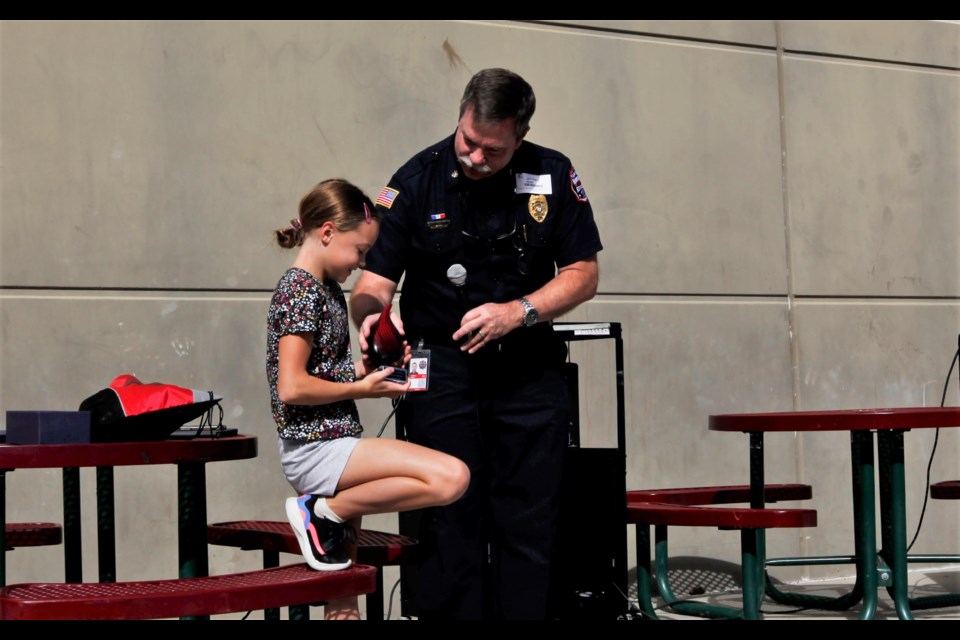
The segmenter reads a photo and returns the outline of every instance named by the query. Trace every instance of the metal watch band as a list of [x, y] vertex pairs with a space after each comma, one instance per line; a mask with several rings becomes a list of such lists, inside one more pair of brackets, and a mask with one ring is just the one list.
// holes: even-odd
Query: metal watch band
[[524, 314], [522, 324], [527, 327], [534, 325], [538, 321], [539, 317], [537, 310], [526, 298], [522, 297], [518, 299], [523, 308]]

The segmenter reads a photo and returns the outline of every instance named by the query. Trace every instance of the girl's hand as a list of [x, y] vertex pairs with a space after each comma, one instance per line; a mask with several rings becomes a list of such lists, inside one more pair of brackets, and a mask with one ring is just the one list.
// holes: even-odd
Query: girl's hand
[[[370, 358], [363, 354], [361, 360], [354, 363], [357, 381], [378, 371], [378, 367], [374, 365]], [[407, 368], [412, 356], [410, 347], [404, 340], [404, 355], [400, 362], [394, 363], [395, 367]]]
[[382, 397], [397, 398], [401, 396], [409, 389], [410, 381], [402, 384], [390, 381], [386, 379], [393, 371], [389, 368], [381, 370], [375, 370], [362, 378], [357, 384], [363, 385], [365, 397], [374, 398]]

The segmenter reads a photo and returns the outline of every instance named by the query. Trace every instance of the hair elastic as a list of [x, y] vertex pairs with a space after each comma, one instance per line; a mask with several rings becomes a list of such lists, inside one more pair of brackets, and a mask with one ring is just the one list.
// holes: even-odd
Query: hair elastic
[[291, 220], [291, 228], [295, 230], [296, 231], [301, 231], [302, 229], [302, 223], [299, 218], [297, 219]]

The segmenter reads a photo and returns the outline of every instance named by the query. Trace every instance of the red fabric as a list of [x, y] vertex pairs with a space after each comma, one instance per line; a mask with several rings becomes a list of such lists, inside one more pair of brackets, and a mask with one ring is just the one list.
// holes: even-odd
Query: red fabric
[[149, 383], [143, 383], [132, 374], [121, 374], [112, 381], [110, 386], [116, 393], [122, 406], [124, 414], [129, 417], [163, 409], [191, 404], [195, 402], [193, 390], [169, 384], [153, 382]]
[[380, 364], [393, 365], [403, 357], [404, 353], [403, 338], [389, 316], [393, 303], [389, 303], [383, 310], [374, 330], [373, 339], [374, 352], [380, 359]]

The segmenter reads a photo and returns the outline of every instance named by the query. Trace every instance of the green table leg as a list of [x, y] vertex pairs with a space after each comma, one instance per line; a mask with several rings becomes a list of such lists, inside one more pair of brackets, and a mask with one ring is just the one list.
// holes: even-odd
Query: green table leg
[[[262, 552], [263, 560], [263, 568], [265, 569], [279, 567], [279, 552], [275, 551], [265, 550]], [[279, 608], [264, 609], [264, 620], [281, 620]]]
[[637, 561], [637, 579], [638, 607], [645, 616], [654, 620], [659, 619], [654, 608], [652, 595], [651, 556], [650, 526], [645, 524], [636, 524], [635, 529], [635, 545]]
[[[655, 577], [659, 593], [665, 604], [677, 613], [717, 619], [743, 619], [744, 609], [732, 606], [685, 600], [677, 596], [671, 586], [669, 575], [668, 525], [656, 525], [654, 529], [655, 533]], [[755, 564], [756, 550], [754, 546], [750, 551], [751, 559], [748, 563]], [[640, 567], [638, 561], [638, 581], [640, 578]], [[745, 566], [743, 569], [745, 577], [747, 570]], [[755, 567], [749, 570], [754, 571]]]
[[[873, 619], [876, 613], [878, 600], [878, 587], [877, 564], [875, 552], [877, 548], [876, 533], [876, 504], [875, 475], [872, 432], [851, 432], [852, 446], [855, 450], [855, 459], [859, 459], [859, 475], [855, 484], [859, 484], [860, 508], [860, 548], [864, 551], [858, 554], [858, 575], [863, 575], [863, 604], [859, 616], [861, 620]], [[855, 485], [855, 496], [857, 490]]]
[[296, 621], [306, 621], [310, 620], [310, 605], [294, 605], [289, 607], [289, 620]]
[[179, 574], [181, 578], [208, 576], [208, 561], [206, 543], [206, 533], [207, 517], [205, 467], [203, 463], [178, 464], [178, 495], [179, 499], [178, 518], [178, 542], [180, 569]]
[[[202, 577], [209, 575], [206, 535], [207, 517], [205, 468], [204, 463], [180, 463], [178, 467], [178, 524], [179, 578]], [[188, 619], [209, 619], [208, 615]]]
[[6, 586], [6, 565], [5, 561], [6, 549], [6, 538], [5, 529], [6, 525], [5, 506], [5, 495], [6, 487], [5, 482], [7, 469], [0, 469], [0, 587]]
[[762, 578], [764, 570], [764, 564], [760, 552], [764, 539], [765, 529], [740, 529], [741, 543], [741, 565], [743, 585], [743, 620], [760, 620], [762, 616], [760, 612], [764, 593], [764, 582]]
[[383, 602], [384, 598], [383, 583], [383, 574], [382, 567], [377, 567], [376, 580], [376, 590], [366, 596], [365, 600], [367, 607], [367, 620], [370, 621], [384, 620]]
[[63, 499], [63, 534], [65, 573], [65, 583], [79, 583], [83, 581], [82, 557], [80, 481], [80, 468], [73, 467], [62, 469]]
[[98, 511], [97, 521], [98, 535], [98, 550], [99, 582], [107, 583], [116, 581], [116, 555], [114, 473], [113, 467], [96, 467], [96, 487]]
[[894, 601], [899, 618], [903, 620], [914, 620], [909, 603], [907, 573], [905, 485], [903, 440], [903, 431], [880, 431], [877, 436], [880, 462], [882, 537], [881, 557], [890, 568], [890, 579], [893, 583], [888, 589]]
[[[875, 524], [865, 526], [865, 522], [873, 523], [873, 515], [865, 515], [865, 505], [870, 505], [870, 514], [874, 513], [873, 441], [870, 433], [851, 433], [851, 480], [854, 521], [854, 556], [823, 556], [765, 559], [765, 566], [791, 566], [856, 564], [856, 580], [852, 590], [837, 597], [790, 593], [779, 590], [770, 577], [766, 576], [766, 595], [776, 602], [788, 605], [837, 611], [847, 610], [864, 599], [865, 582], [871, 582], [874, 595], [865, 603], [862, 615], [872, 619], [876, 609], [876, 562], [862, 560], [862, 558], [875, 558]], [[870, 549], [869, 553], [861, 553], [862, 549]]]

